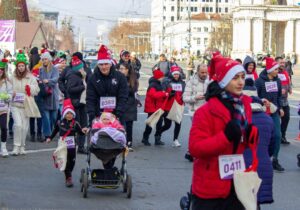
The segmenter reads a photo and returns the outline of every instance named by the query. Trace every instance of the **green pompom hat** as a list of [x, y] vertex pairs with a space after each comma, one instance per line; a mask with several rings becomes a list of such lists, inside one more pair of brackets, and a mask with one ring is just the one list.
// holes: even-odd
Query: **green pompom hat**
[[8, 61], [7, 59], [3, 58], [0, 62], [0, 69], [6, 69], [6, 68]]
[[20, 50], [16, 57], [15, 65], [17, 66], [19, 63], [24, 63], [26, 66], [28, 63], [28, 61], [26, 56], [23, 51]]

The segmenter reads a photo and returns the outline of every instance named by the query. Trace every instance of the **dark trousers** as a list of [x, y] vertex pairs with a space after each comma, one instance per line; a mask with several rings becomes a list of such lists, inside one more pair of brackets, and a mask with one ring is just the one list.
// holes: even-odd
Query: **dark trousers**
[[[37, 133], [37, 135], [42, 135], [42, 118], [30, 118], [30, 132], [31, 136], [35, 135]], [[37, 122], [37, 131], [36, 133], [35, 130], [35, 122]]]
[[0, 119], [1, 135], [1, 142], [6, 142], [7, 140], [7, 113], [0, 115]]
[[223, 199], [222, 198], [214, 199], [203, 199], [198, 197], [194, 195], [192, 195], [192, 210], [246, 210], [238, 199], [234, 190], [233, 191], [232, 189], [230, 194], [227, 198]]
[[[159, 130], [158, 135], [161, 136], [163, 132], [168, 131], [166, 130], [170, 129], [171, 125], [172, 125], [172, 121], [171, 120], [167, 118], [168, 112], [166, 112], [163, 114], [163, 118], [164, 124]], [[178, 137], [180, 132], [181, 126], [182, 125], [175, 122], [174, 134], [173, 139], [174, 140], [178, 139]]]
[[11, 111], [10, 113], [9, 120], [9, 133], [12, 134], [13, 134], [13, 128], [14, 122]]
[[290, 118], [290, 107], [288, 106], [283, 106], [282, 108], [284, 112], [284, 116], [282, 117], [281, 118], [281, 134], [282, 138], [286, 138], [286, 133]]
[[[82, 128], [83, 128], [87, 126], [87, 114], [85, 105], [81, 105], [81, 106], [75, 109], [76, 117], [76, 122], [77, 120]], [[78, 143], [77, 141], [79, 149], [83, 149], [85, 144], [85, 135], [79, 135], [77, 139]]]
[[[145, 132], [144, 130], [143, 137], [144, 139], [148, 140], [150, 135], [152, 131], [152, 128], [150, 126], [146, 125]], [[155, 136], [158, 136], [159, 134], [159, 130], [162, 126], [163, 120], [162, 116], [157, 123], [156, 126], [156, 131]], [[148, 119], [152, 114], [154, 113], [148, 113]]]
[[70, 148], [68, 149], [67, 150], [67, 160], [66, 167], [64, 173], [65, 173], [65, 177], [66, 179], [70, 177], [72, 177], [72, 172], [74, 168], [76, 159], [76, 149], [74, 148]]
[[132, 144], [132, 140], [133, 128], [133, 121], [128, 121], [124, 124], [126, 124], [126, 128], [127, 142], [131, 142]]

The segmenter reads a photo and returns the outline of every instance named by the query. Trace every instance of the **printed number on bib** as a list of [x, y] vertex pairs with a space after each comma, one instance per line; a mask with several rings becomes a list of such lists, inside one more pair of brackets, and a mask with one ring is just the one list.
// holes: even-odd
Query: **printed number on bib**
[[73, 136], [67, 136], [64, 141], [65, 141], [65, 142], [67, 146], [67, 148], [75, 148], [75, 137]]
[[243, 155], [221, 155], [223, 156], [219, 156], [219, 171], [221, 179], [225, 179], [224, 180], [228, 179], [232, 179], [235, 171], [244, 171], [245, 169], [245, 163]]
[[277, 82], [267, 82], [266, 81], [265, 86], [267, 92], [278, 92], [278, 89]]
[[279, 79], [282, 81], [287, 81], [286, 75], [284, 74], [278, 74]]
[[116, 97], [101, 97], [100, 100], [100, 109], [115, 109], [116, 107]]
[[25, 94], [23, 93], [16, 93], [16, 94], [13, 101], [17, 103], [24, 103], [25, 98]]
[[172, 86], [172, 90], [173, 90], [177, 91], [182, 92], [182, 85], [181, 84], [177, 84], [173, 83]]
[[0, 100], [0, 111], [7, 111], [8, 107], [8, 105], [3, 101], [5, 100]]

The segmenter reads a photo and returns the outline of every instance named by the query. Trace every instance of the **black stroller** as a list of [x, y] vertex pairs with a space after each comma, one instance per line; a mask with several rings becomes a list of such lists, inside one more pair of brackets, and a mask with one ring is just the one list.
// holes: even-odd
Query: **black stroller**
[[[122, 185], [123, 189], [123, 193], [127, 193], [127, 198], [131, 198], [132, 190], [132, 180], [131, 176], [127, 173], [126, 158], [127, 149], [123, 145], [112, 140], [110, 136], [103, 132], [98, 133], [98, 139], [97, 144], [90, 142], [91, 138], [99, 129], [94, 129], [89, 132], [88, 136], [87, 157], [87, 169], [82, 169], [80, 181], [81, 185], [81, 192], [83, 193], [83, 197], [86, 198], [88, 189], [90, 186], [92, 187], [104, 189], [117, 189]], [[114, 162], [116, 157], [121, 154], [122, 158], [122, 163], [120, 171], [117, 167], [111, 167], [108, 169], [91, 169], [91, 152], [100, 160], [104, 163]]]

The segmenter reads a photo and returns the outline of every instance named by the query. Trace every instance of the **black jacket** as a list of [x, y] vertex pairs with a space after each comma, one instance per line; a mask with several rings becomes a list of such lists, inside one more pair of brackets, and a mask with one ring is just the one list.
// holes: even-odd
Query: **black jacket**
[[103, 75], [98, 67], [96, 67], [93, 74], [88, 82], [87, 89], [87, 96], [86, 100], [87, 104], [86, 104], [90, 122], [96, 117], [100, 116], [103, 111], [100, 107], [100, 97], [116, 97], [116, 107], [113, 113], [119, 118], [123, 115], [126, 110], [126, 104], [128, 97], [128, 87], [126, 77], [121, 73], [117, 71], [113, 65], [108, 76]]
[[[65, 119], [62, 120], [57, 122], [54, 129], [51, 134], [50, 139], [53, 139], [57, 134], [59, 131], [59, 136], [62, 137], [67, 133], [70, 128], [72, 129], [71, 130], [68, 136], [76, 136], [76, 134], [83, 135], [85, 135], [84, 134], [80, 125], [78, 122], [74, 120], [74, 122], [72, 121], [68, 121]], [[72, 128], [71, 127], [71, 125], [73, 125]]]
[[30, 54], [30, 62], [29, 67], [32, 72], [33, 67], [37, 64], [38, 64], [40, 60], [39, 51], [38, 53], [38, 49], [39, 48], [35, 47], [31, 49]]
[[137, 81], [134, 88], [133, 86], [133, 88], [128, 85], [129, 94], [128, 95], [128, 99], [126, 105], [126, 112], [124, 114], [124, 120], [125, 122], [132, 121], [136, 121], [137, 119], [137, 102], [136, 98], [137, 88]]

